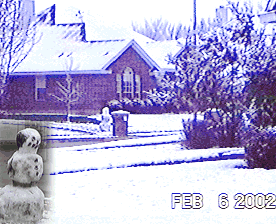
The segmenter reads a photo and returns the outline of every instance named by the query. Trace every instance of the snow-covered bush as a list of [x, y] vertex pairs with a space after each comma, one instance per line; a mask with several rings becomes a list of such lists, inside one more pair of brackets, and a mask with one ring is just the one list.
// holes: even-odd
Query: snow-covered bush
[[196, 120], [182, 121], [183, 127], [183, 131], [186, 138], [183, 143], [186, 147], [192, 149], [218, 147], [241, 147], [241, 141], [240, 143], [241, 137], [240, 133], [242, 126], [242, 120], [238, 118], [233, 119], [233, 122], [230, 116], [223, 113], [220, 115], [219, 113], [217, 117], [213, 117], [212, 114], [205, 115], [205, 120]]
[[133, 114], [158, 114], [176, 112], [175, 107], [170, 104], [171, 103], [165, 104], [167, 103], [159, 104], [152, 99], [146, 98], [148, 99], [135, 99], [131, 100], [127, 98], [125, 98], [121, 100], [113, 100], [107, 103], [107, 107], [109, 107], [110, 111], [124, 110], [129, 112]]
[[274, 128], [258, 129], [257, 127], [251, 126], [251, 127], [244, 135], [245, 154], [245, 158], [249, 168], [256, 168], [275, 169], [276, 167], [276, 129]]
[[210, 137], [209, 132], [207, 129], [207, 125], [206, 121], [202, 120], [192, 120], [190, 119], [186, 122], [183, 118], [182, 122], [183, 126], [183, 132], [185, 136], [185, 140], [182, 142], [185, 147], [189, 149], [203, 149], [210, 148], [211, 146], [211, 135]]
[[120, 101], [113, 99], [115, 100], [112, 100], [107, 103], [107, 107], [109, 108], [111, 112], [119, 110], [122, 110], [123, 108], [122, 103]]

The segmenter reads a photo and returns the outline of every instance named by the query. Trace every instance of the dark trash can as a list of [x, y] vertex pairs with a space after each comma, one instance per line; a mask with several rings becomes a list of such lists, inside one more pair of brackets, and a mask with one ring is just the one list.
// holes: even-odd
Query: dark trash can
[[113, 120], [113, 136], [122, 137], [123, 137], [127, 136], [128, 132], [127, 130], [128, 128], [128, 121], [129, 115], [130, 113], [126, 111], [118, 110], [120, 111], [115, 111], [111, 113]]

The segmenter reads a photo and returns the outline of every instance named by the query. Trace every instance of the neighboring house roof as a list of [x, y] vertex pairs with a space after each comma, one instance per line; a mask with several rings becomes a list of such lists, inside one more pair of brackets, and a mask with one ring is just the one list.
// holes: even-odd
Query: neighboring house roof
[[85, 24], [83, 23], [72, 23], [70, 24], [57, 24], [56, 27], [56, 31], [62, 33], [64, 39], [72, 39], [76, 41], [86, 41]]
[[271, 11], [276, 10], [276, 0], [269, 0], [266, 7], [265, 11], [267, 12]]
[[40, 24], [55, 25], [55, 14], [56, 8], [55, 4], [51, 6], [52, 7], [47, 8], [39, 13], [37, 16], [37, 22]]
[[264, 12], [259, 14], [259, 16], [258, 14], [261, 23], [265, 24], [272, 23], [276, 23], [276, 0], [269, 0], [266, 7]]

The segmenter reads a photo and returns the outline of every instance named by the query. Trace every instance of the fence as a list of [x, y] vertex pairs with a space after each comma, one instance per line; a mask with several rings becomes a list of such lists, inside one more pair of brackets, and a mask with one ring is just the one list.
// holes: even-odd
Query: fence
[[39, 154], [43, 157], [44, 161], [48, 160], [50, 155], [48, 154], [49, 150], [46, 150], [47, 146], [47, 145], [46, 141], [45, 141], [50, 134], [50, 130], [48, 127], [48, 122], [42, 121], [17, 120], [13, 120], [3, 119], [5, 120], [0, 120], [0, 143], [2, 146], [5, 145], [16, 145], [16, 136], [19, 131], [24, 129], [27, 128], [32, 128], [37, 130], [40, 134], [42, 139], [39, 151]]

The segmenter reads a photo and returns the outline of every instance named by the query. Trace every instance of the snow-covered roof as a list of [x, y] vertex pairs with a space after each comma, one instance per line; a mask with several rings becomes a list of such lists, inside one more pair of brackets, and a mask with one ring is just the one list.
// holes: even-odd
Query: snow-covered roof
[[143, 57], [147, 63], [153, 67], [160, 68], [147, 54], [138, 44], [135, 40], [118, 40], [100, 41], [86, 42], [74, 40], [71, 35], [67, 35], [68, 31], [67, 27], [61, 26], [41, 26], [38, 31], [38, 38], [42, 32], [42, 36], [39, 42], [35, 44], [32, 50], [23, 62], [18, 67], [15, 72], [51, 72], [66, 71], [66, 61], [69, 57], [73, 57], [73, 70], [78, 71], [95, 71], [104, 70], [122, 54], [128, 47], [133, 46], [136, 51]]
[[174, 64], [169, 63], [169, 59], [168, 55], [170, 55], [173, 57], [179, 53], [182, 49], [182, 45], [180, 41], [176, 40], [171, 40], [167, 41], [156, 41], [142, 44], [143, 49], [147, 52], [150, 57], [164, 70], [174, 70], [175, 68]]
[[38, 43], [34, 45], [33, 49], [23, 62], [18, 67], [15, 72], [30, 72], [65, 71], [66, 69], [65, 62], [68, 57], [73, 57], [73, 69], [81, 71], [86, 70], [92, 71], [93, 70], [101, 70], [103, 66], [119, 53], [129, 42], [129, 40], [114, 41], [92, 42], [93, 43], [88, 42], [76, 41], [71, 38], [64, 38], [64, 33], [55, 31], [60, 31], [59, 27], [48, 26], [40, 28], [40, 30], [43, 35], [41, 39]]
[[149, 42], [153, 42], [153, 40], [143, 35], [138, 33], [130, 28], [114, 26], [108, 26], [104, 24], [101, 24], [97, 22], [98, 23], [86, 23], [86, 28], [87, 26], [86, 32], [86, 36], [88, 41], [93, 41], [112, 40], [133, 39], [135, 39], [136, 42], [140, 44]]
[[56, 32], [60, 32], [64, 39], [72, 39], [78, 41], [84, 41], [86, 40], [85, 29], [85, 24], [83, 23], [72, 23], [70, 24], [58, 24], [55, 26]]
[[[55, 5], [41, 12], [37, 17], [38, 24], [37, 37], [41, 37], [40, 41], [34, 45], [33, 49], [26, 58], [19, 66], [14, 73], [36, 73], [38, 72], [59, 73], [67, 70], [65, 65], [68, 57], [73, 57], [73, 70], [77, 73], [82, 72], [109, 73], [107, 70], [109, 66], [121, 56], [128, 47], [132, 46], [151, 67], [160, 70], [175, 70], [174, 65], [168, 63], [168, 53], [172, 56], [176, 55], [181, 50], [181, 46], [176, 40], [159, 42], [153, 40], [130, 29], [115, 27], [112, 28], [103, 26], [99, 24], [88, 25], [83, 23], [59, 24], [55, 25]], [[92, 41], [87, 41], [86, 38], [87, 31], [93, 34]]]
[[36, 17], [37, 17], [37, 22], [40, 24], [55, 25], [55, 11], [56, 9], [55, 4], [51, 6], [52, 7], [47, 8], [39, 13], [38, 13]]
[[104, 69], [106, 69], [115, 61], [123, 54], [128, 47], [132, 46], [137, 53], [144, 59], [146, 63], [152, 67], [152, 69], [154, 68], [160, 70], [161, 70], [161, 68], [148, 54], [137, 42], [133, 39], [124, 47], [119, 51], [117, 55], [110, 60], [103, 68]]

